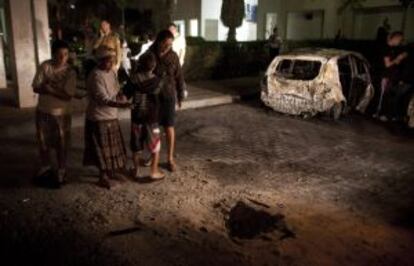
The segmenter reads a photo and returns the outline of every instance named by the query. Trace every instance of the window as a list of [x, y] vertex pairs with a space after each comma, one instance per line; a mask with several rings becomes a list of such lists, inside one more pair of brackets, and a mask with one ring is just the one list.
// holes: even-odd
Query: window
[[313, 80], [319, 75], [321, 67], [321, 62], [317, 61], [307, 60], [291, 60], [285, 59], [280, 62], [277, 67], [276, 74], [281, 76], [287, 79], [298, 80]]
[[198, 19], [191, 19], [190, 22], [190, 36], [195, 37], [199, 36], [198, 29], [199, 25], [198, 27]]
[[356, 67], [358, 75], [363, 75], [367, 74], [367, 71], [365, 66], [365, 62], [358, 58], [354, 57], [355, 63], [356, 63]]
[[178, 20], [173, 22], [175, 23], [173, 24], [176, 24], [177, 28], [178, 31], [181, 36], [186, 36], [186, 34], [185, 21], [183, 20]]
[[345, 57], [338, 60], [338, 67], [342, 89], [344, 95], [348, 100], [350, 97], [350, 95], [352, 87], [352, 80], [353, 78], [352, 73], [352, 69], [349, 57]]

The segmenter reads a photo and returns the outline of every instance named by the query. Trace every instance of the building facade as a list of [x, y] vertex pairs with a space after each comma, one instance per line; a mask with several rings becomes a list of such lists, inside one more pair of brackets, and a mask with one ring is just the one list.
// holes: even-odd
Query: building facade
[[[246, 10], [246, 17], [241, 27], [237, 29], [237, 41], [249, 41], [266, 39], [270, 34], [273, 27], [277, 26], [282, 37], [289, 40], [334, 39], [339, 33], [343, 37], [350, 39], [374, 39], [378, 28], [387, 17], [392, 30], [403, 30], [409, 40], [414, 40], [414, 28], [408, 25], [414, 25], [414, 8], [408, 9], [406, 22], [403, 26], [404, 10], [397, 0], [370, 0], [362, 1], [360, 6], [354, 8], [350, 7], [341, 10], [345, 0], [245, 0]], [[199, 36], [212, 41], [222, 41], [226, 39], [228, 29], [220, 22], [220, 16], [222, 0], [175, 0], [173, 19], [185, 36]]]

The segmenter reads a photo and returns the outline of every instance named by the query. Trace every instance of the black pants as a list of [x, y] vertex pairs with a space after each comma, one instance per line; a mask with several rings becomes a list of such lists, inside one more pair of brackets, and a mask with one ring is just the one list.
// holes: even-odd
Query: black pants
[[402, 118], [407, 115], [406, 114], [409, 99], [408, 98], [409, 94], [411, 90], [411, 86], [410, 85], [405, 83], [401, 83], [392, 88], [390, 92], [390, 104], [389, 108], [390, 112], [390, 115], [395, 118]]

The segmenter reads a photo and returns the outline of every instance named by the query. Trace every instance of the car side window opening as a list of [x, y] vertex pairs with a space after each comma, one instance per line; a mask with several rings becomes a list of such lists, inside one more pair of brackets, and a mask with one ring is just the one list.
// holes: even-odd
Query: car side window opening
[[369, 83], [369, 76], [366, 63], [362, 60], [354, 56], [352, 57], [355, 67], [356, 76], [353, 79], [351, 92], [349, 96], [348, 102], [351, 107], [355, 107], [357, 106], [359, 101], [363, 96]]
[[315, 79], [319, 75], [321, 67], [321, 62], [314, 60], [297, 60], [285, 59], [280, 61], [276, 69], [276, 74], [284, 78], [294, 80], [303, 80], [307, 81]]
[[352, 89], [352, 81], [353, 77], [352, 72], [352, 66], [349, 57], [342, 57], [344, 58], [340, 58], [337, 62], [339, 72], [341, 87], [342, 85], [342, 90], [345, 97], [345, 98], [349, 99], [350, 94]]
[[356, 57], [353, 57], [354, 60], [356, 65], [356, 71], [358, 76], [360, 77], [364, 77], [368, 74], [365, 62], [362, 60]]

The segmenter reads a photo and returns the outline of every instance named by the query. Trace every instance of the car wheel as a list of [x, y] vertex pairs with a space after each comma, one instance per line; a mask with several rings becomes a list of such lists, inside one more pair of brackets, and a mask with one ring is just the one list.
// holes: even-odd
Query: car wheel
[[343, 112], [344, 108], [344, 104], [341, 102], [339, 103], [335, 103], [330, 110], [330, 116], [334, 121], [339, 120]]

